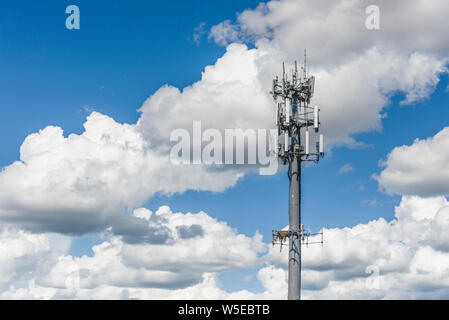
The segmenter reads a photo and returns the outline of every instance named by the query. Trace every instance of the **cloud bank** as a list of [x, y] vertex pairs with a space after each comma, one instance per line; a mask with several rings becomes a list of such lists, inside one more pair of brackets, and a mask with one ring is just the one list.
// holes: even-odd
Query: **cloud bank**
[[223, 172], [210, 170], [204, 166], [191, 166], [173, 165], [168, 157], [157, 153], [152, 150], [135, 125], [119, 124], [109, 117], [93, 111], [84, 124], [85, 131], [81, 135], [71, 134], [65, 138], [61, 128], [50, 126], [27, 137], [20, 148], [20, 160], [4, 168], [0, 173], [0, 220], [37, 232], [54, 232], [71, 235], [80, 235], [103, 231], [110, 227], [114, 232], [131, 234], [141, 233], [154, 234], [154, 240], [147, 236], [147, 241], [162, 241], [160, 232], [155, 229], [150, 229], [134, 218], [126, 214], [156, 193], [168, 194], [179, 193], [189, 190], [206, 190], [219, 192], [236, 183], [241, 173], [230, 170]]
[[[252, 238], [239, 234], [225, 223], [217, 221], [203, 212], [192, 214], [174, 213], [167, 207], [162, 207], [154, 213], [144, 208], [134, 210], [134, 217], [148, 222], [154, 219], [162, 219], [165, 227], [173, 233], [172, 242], [165, 244], [131, 244], [123, 242], [118, 236], [93, 247], [93, 256], [73, 257], [59, 252], [53, 248], [47, 235], [30, 234], [22, 231], [3, 230], [0, 235], [1, 269], [0, 298], [75, 299], [254, 299], [286, 299], [287, 251], [262, 243], [262, 237], [256, 233]], [[383, 218], [349, 228], [324, 229], [325, 246], [310, 246], [303, 251], [303, 286], [305, 299], [402, 299], [449, 298], [449, 239], [445, 231], [449, 226], [449, 203], [445, 197], [422, 198], [414, 196], [405, 196], [395, 210], [395, 219], [387, 223]], [[221, 287], [218, 275], [222, 271], [259, 266], [257, 278], [263, 287], [263, 292], [253, 292], [246, 290], [228, 292]], [[181, 232], [180, 226], [195, 230], [188, 234]]]
[[[174, 166], [168, 158], [170, 132], [178, 128], [191, 129], [192, 121], [200, 120], [205, 128], [270, 128], [274, 126], [274, 108], [269, 93], [272, 76], [278, 74], [283, 60], [290, 71], [293, 60], [301, 58], [304, 48], [308, 48], [310, 71], [318, 78], [314, 101], [322, 110], [323, 128], [330, 148], [336, 145], [358, 146], [353, 134], [381, 129], [381, 120], [393, 94], [402, 93], [405, 97], [401, 104], [408, 105], [426, 99], [432, 94], [442, 74], [447, 72], [449, 7], [446, 1], [381, 1], [381, 30], [373, 32], [364, 27], [366, 2], [362, 1], [300, 1], [283, 0], [263, 3], [238, 15], [236, 22], [226, 21], [212, 28], [210, 35], [217, 43], [227, 45], [226, 52], [214, 65], [205, 68], [200, 81], [182, 89], [166, 85], [150, 96], [139, 109], [141, 116], [136, 124], [120, 124], [107, 116], [94, 111], [86, 120], [83, 134], [64, 136], [62, 128], [50, 126], [27, 137], [21, 147], [19, 160], [0, 171], [0, 220], [2, 224], [0, 248], [0, 298], [285, 298], [285, 257], [272, 250], [262, 258], [266, 245], [257, 234], [252, 238], [241, 234], [204, 213], [192, 214], [172, 213], [166, 206], [153, 213], [139, 206], [157, 193], [170, 194], [192, 190], [220, 192], [232, 186], [249, 170], [244, 167], [215, 168], [200, 166]], [[405, 195], [396, 210], [396, 220], [389, 222], [381, 219], [349, 228], [325, 230], [326, 247], [306, 249], [305, 256], [305, 298], [405, 298], [448, 297], [448, 240], [445, 235], [448, 218], [445, 177], [447, 172], [445, 153], [447, 129], [434, 137], [392, 150], [377, 181], [386, 191]], [[220, 288], [218, 274], [224, 270], [261, 266], [257, 276], [264, 289], [260, 294], [248, 291], [227, 292]], [[69, 235], [99, 234], [105, 236], [105, 242], [93, 248], [93, 257], [71, 257], [57, 248], [48, 232]], [[367, 269], [380, 271], [378, 285], [366, 286]], [[433, 166], [420, 166], [425, 161]]]

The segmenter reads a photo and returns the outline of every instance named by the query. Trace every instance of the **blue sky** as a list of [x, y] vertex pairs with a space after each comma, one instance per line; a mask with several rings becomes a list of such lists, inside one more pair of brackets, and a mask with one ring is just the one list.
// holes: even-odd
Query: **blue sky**
[[[0, 166], [4, 167], [19, 159], [19, 148], [26, 136], [49, 125], [62, 126], [65, 135], [82, 132], [84, 122], [90, 111], [95, 110], [110, 116], [119, 122], [135, 123], [139, 116], [137, 110], [145, 100], [165, 83], [181, 88], [198, 81], [205, 66], [213, 64], [227, 50], [207, 38], [207, 28], [227, 19], [235, 19], [236, 13], [257, 6], [258, 1], [201, 1], [181, 1], [172, 2], [148, 1], [76, 1], [81, 11], [81, 30], [69, 30], [65, 29], [65, 7], [73, 2], [59, 1], [2, 1], [0, 5], [0, 133]], [[414, 139], [432, 137], [446, 125], [449, 116], [447, 88], [449, 84], [448, 76], [443, 76], [433, 96], [407, 107], [399, 105], [404, 96], [400, 92], [392, 96], [390, 105], [386, 108], [381, 131], [363, 133], [353, 136], [366, 146], [356, 148], [336, 147], [317, 165], [306, 166], [303, 172], [302, 214], [305, 227], [315, 232], [323, 227], [329, 228], [351, 226], [382, 217], [388, 220], [394, 219], [394, 207], [399, 204], [402, 197], [389, 195], [379, 191], [378, 183], [371, 176], [380, 172], [379, 161], [385, 158], [394, 147], [412, 143]], [[265, 242], [270, 242], [271, 230], [282, 228], [287, 224], [288, 179], [285, 170], [273, 176], [246, 175], [233, 187], [221, 193], [189, 191], [171, 196], [157, 195], [145, 202], [144, 207], [154, 210], [163, 205], [169, 205], [174, 212], [197, 212], [203, 210], [213, 217], [226, 222], [241, 233], [251, 236], [257, 231], [261, 233]], [[225, 289], [234, 290], [246, 287], [261, 291], [260, 285], [254, 280], [242, 283], [243, 278], [254, 273], [253, 269], [224, 272], [220, 278]], [[102, 241], [95, 236], [87, 236], [73, 240], [70, 253], [79, 256], [90, 253], [90, 246]], [[205, 27], [198, 44], [194, 40], [195, 30], [203, 22]], [[340, 167], [350, 163], [354, 170], [339, 174]]]
[[233, 18], [238, 10], [255, 5], [256, 1], [232, 1], [212, 3], [208, 1], [177, 2], [175, 11], [172, 3], [141, 1], [133, 1], [126, 4], [122, 1], [77, 1], [82, 11], [82, 26], [80, 30], [66, 30], [65, 25], [65, 9], [71, 2], [40, 1], [36, 2], [3, 1], [1, 5], [2, 14], [0, 18], [0, 53], [2, 109], [1, 126], [8, 134], [1, 137], [1, 143], [4, 149], [0, 161], [0, 165], [6, 165], [17, 158], [18, 146], [28, 134], [50, 124], [62, 126], [67, 133], [80, 132], [87, 113], [84, 106], [106, 113], [120, 122], [135, 122], [139, 115], [136, 111], [150, 94], [166, 83], [182, 87], [200, 79], [203, 67], [212, 63], [226, 51], [203, 38], [200, 47], [193, 40], [194, 30], [202, 21], [210, 26], [228, 18]]

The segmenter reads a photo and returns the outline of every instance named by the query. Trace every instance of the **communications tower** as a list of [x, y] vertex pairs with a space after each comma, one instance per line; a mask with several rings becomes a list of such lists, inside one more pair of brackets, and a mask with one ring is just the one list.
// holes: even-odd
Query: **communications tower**
[[[308, 74], [306, 52], [304, 58], [304, 64], [299, 73], [296, 61], [290, 77], [286, 74], [284, 63], [283, 66], [283, 73], [281, 81], [276, 75], [273, 81], [273, 87], [271, 93], [274, 99], [276, 110], [276, 122], [278, 133], [274, 143], [275, 148], [274, 152], [284, 165], [288, 165], [289, 189], [289, 225], [288, 230], [277, 231], [273, 229], [272, 236], [272, 243], [282, 245], [288, 241], [289, 245], [288, 278], [288, 300], [300, 300], [301, 280], [301, 246], [305, 244], [319, 243], [323, 244], [323, 232], [313, 234], [305, 231], [301, 221], [301, 163], [307, 161], [318, 162], [324, 155], [324, 143], [323, 134], [320, 134], [319, 108], [315, 105], [311, 106], [310, 102], [314, 92], [315, 77]], [[315, 241], [309, 242], [309, 237], [321, 234], [321, 241]], [[315, 142], [315, 150], [312, 150], [310, 142], [313, 138]]]

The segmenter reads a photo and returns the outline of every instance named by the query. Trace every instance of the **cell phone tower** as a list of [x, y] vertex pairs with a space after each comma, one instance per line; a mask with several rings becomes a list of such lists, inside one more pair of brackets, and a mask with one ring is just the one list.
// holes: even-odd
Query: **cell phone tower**
[[[323, 232], [313, 234], [305, 231], [301, 221], [301, 164], [308, 161], [317, 162], [324, 156], [324, 145], [323, 134], [319, 134], [320, 126], [319, 114], [320, 110], [316, 105], [311, 106], [310, 101], [314, 93], [315, 77], [308, 74], [307, 65], [307, 57], [305, 51], [304, 64], [299, 74], [296, 61], [290, 80], [285, 71], [285, 67], [283, 63], [283, 75], [280, 82], [277, 76], [273, 79], [273, 87], [271, 93], [274, 99], [276, 110], [276, 122], [278, 133], [274, 144], [275, 148], [274, 152], [284, 165], [288, 165], [289, 189], [289, 226], [288, 231], [272, 230], [272, 243], [282, 245], [288, 240], [289, 244], [288, 279], [288, 300], [301, 300], [301, 246], [315, 243], [323, 243]], [[316, 138], [315, 151], [310, 150], [310, 138]], [[321, 241], [315, 241], [309, 242], [309, 237], [321, 235]]]

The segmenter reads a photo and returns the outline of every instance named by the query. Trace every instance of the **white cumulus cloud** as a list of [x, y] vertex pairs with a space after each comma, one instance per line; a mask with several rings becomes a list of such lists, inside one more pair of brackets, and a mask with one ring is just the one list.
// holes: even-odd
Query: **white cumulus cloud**
[[61, 298], [100, 297], [104, 294], [108, 298], [132, 297], [141, 298], [156, 298], [179, 294], [183, 289], [185, 294], [210, 282], [216, 283], [216, 273], [239, 268], [247, 268], [260, 264], [260, 254], [266, 252], [267, 246], [262, 241], [262, 236], [257, 233], [252, 237], [240, 234], [225, 223], [212, 218], [203, 212], [195, 213], [174, 213], [165, 205], [155, 212], [142, 208], [136, 209], [133, 216], [149, 224], [157, 223], [168, 230], [172, 235], [170, 241], [164, 244], [142, 243], [125, 243], [120, 236], [113, 235], [102, 243], [93, 247], [93, 256], [75, 257], [58, 252], [52, 248], [48, 235], [37, 235], [22, 231], [11, 231], [5, 230], [0, 234], [1, 270], [0, 287], [1, 297], [6, 298], [30, 297], [39, 298]]
[[84, 125], [85, 130], [81, 135], [73, 134], [65, 137], [61, 128], [50, 126], [27, 137], [20, 148], [20, 160], [4, 168], [0, 173], [0, 219], [8, 223], [12, 223], [37, 232], [56, 232], [66, 234], [84, 234], [104, 231], [108, 226], [121, 232], [134, 232], [143, 227], [142, 223], [133, 218], [125, 216], [126, 211], [136, 207], [156, 193], [171, 194], [188, 190], [202, 190], [221, 191], [234, 184], [242, 174], [231, 170], [226, 172], [214, 171], [202, 166], [173, 165], [167, 155], [160, 155], [152, 150], [135, 125], [117, 123], [110, 117], [94, 112], [88, 118]]
[[[345, 228], [324, 229], [324, 246], [310, 246], [303, 249], [303, 286], [305, 298], [322, 299], [390, 299], [447, 298], [449, 294], [449, 284], [446, 277], [449, 272], [449, 266], [446, 262], [449, 257], [448, 238], [443, 230], [448, 227], [449, 217], [449, 203], [445, 197], [423, 198], [412, 196], [404, 196], [400, 204], [395, 210], [395, 219], [389, 222], [382, 218], [367, 223]], [[273, 272], [282, 274], [287, 268], [287, 250], [280, 251], [276, 246], [270, 250], [267, 260]]]
[[434, 136], [426, 139], [417, 139], [409, 146], [406, 145], [394, 148], [389, 154], [383, 164], [384, 168], [378, 176], [375, 176], [381, 188], [388, 193], [393, 194], [403, 194], [424, 196], [449, 195], [449, 127], [446, 127]]
[[[1, 298], [20, 298], [151, 299], [286, 299], [287, 285], [287, 248], [280, 252], [278, 247], [270, 248], [266, 255], [259, 257], [270, 245], [262, 243], [260, 234], [250, 237], [239, 234], [225, 223], [217, 221], [202, 212], [194, 214], [173, 213], [168, 207], [161, 207], [156, 213], [143, 208], [135, 210], [134, 215], [150, 223], [154, 219], [160, 219], [174, 235], [171, 243], [162, 244], [128, 244], [114, 236], [99, 245], [93, 247], [93, 256], [74, 257], [54, 252], [45, 236], [26, 233], [5, 231], [1, 236], [2, 268], [3, 273]], [[389, 222], [382, 218], [367, 223], [345, 228], [324, 229], [324, 246], [311, 246], [303, 248], [303, 298], [308, 299], [400, 299], [449, 298], [449, 239], [445, 231], [449, 226], [449, 203], [445, 197], [423, 198], [405, 195], [395, 210], [395, 219]], [[218, 277], [223, 270], [260, 266], [256, 276], [264, 289], [261, 293], [244, 290], [228, 292], [221, 287]], [[30, 262], [27, 272], [23, 272], [25, 260]]]

